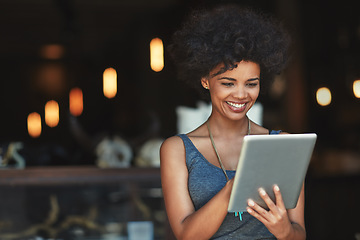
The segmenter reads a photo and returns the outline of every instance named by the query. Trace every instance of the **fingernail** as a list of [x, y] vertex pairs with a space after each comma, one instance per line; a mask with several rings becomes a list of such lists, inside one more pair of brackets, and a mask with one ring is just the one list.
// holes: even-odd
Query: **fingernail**
[[264, 196], [265, 194], [266, 196], [266, 193], [264, 189], [262, 188], [260, 188], [259, 191], [260, 194]]
[[254, 201], [250, 199], [249, 201], [248, 199], [248, 205], [252, 207], [255, 205]]
[[277, 185], [274, 186], [275, 191], [280, 191], [279, 186]]

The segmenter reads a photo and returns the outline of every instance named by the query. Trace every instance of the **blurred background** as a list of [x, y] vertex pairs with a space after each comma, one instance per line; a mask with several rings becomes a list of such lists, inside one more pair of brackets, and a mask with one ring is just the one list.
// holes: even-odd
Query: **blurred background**
[[[42, 183], [29, 186], [24, 180], [16, 189], [7, 177], [23, 176], [12, 168], [39, 169], [50, 167], [55, 171], [61, 167], [95, 166], [101, 168], [155, 168], [155, 172], [151, 172], [152, 180], [140, 191], [147, 198], [142, 202], [150, 209], [158, 208], [158, 218], [137, 217], [134, 221], [134, 213], [125, 211], [127, 204], [133, 206], [134, 198], [123, 200], [132, 187], [127, 180], [124, 184], [106, 182], [112, 187], [81, 187], [74, 189], [68, 185], [62, 187], [59, 179], [57, 183], [57, 196], [71, 195], [86, 190], [78, 197], [98, 203], [104, 208], [101, 195], [112, 196], [113, 209], [126, 216], [120, 219], [113, 216], [112, 221], [125, 223], [145, 220], [152, 225], [154, 239], [173, 239], [166, 223], [160, 194], [145, 195], [152, 189], [159, 190], [158, 162], [155, 154], [162, 140], [179, 132], [179, 107], [194, 109], [199, 108], [200, 95], [177, 80], [175, 69], [166, 51], [172, 33], [179, 28], [183, 19], [191, 9], [204, 6], [208, 7], [220, 3], [234, 3], [259, 9], [280, 19], [293, 37], [293, 56], [287, 69], [274, 79], [272, 86], [264, 90], [258, 101], [262, 106], [262, 126], [271, 129], [280, 129], [293, 133], [314, 132], [319, 135], [306, 180], [306, 218], [308, 239], [360, 239], [360, 20], [357, 1], [352, 0], [335, 1], [331, 0], [235, 0], [231, 1], [209, 0], [0, 0], [0, 139], [2, 168], [10, 174], [1, 178], [1, 191], [13, 192], [7, 195], [7, 204], [16, 204], [13, 209], [26, 209], [27, 217], [17, 215], [8, 207], [3, 207], [0, 214], [0, 235], [21, 231], [44, 218], [51, 206], [40, 211], [21, 202], [15, 203], [10, 199], [26, 196], [36, 204], [42, 195], [53, 193]], [[63, 235], [62, 239], [112, 239], [98, 236], [93, 238], [84, 231], [86, 224], [77, 224], [83, 231], [80, 235]], [[24, 237], [5, 235], [0, 239], [31, 239], [36, 236], [45, 237], [54, 236], [42, 230]], [[105, 93], [105, 81], [111, 81], [117, 91]], [[159, 44], [160, 53], [150, 52], [150, 42]], [[151, 59], [160, 55], [160, 66], [151, 65]], [[124, 235], [130, 236], [129, 225], [126, 230], [113, 239], [120, 239]], [[21, 155], [7, 156], [9, 149]], [[108, 222], [108, 215], [102, 214], [102, 223]], [[91, 186], [100, 186], [92, 179]], [[145, 174], [134, 171], [132, 176]], [[58, 174], [64, 177], [68, 173], [64, 171]], [[119, 172], [126, 175], [132, 180], [131, 174]], [[139, 210], [143, 204], [135, 204]], [[148, 225], [138, 225], [145, 229]]]

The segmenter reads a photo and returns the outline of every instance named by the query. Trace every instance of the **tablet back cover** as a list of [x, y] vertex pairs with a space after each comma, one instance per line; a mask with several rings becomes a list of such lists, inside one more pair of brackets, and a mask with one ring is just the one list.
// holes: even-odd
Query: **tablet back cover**
[[245, 136], [236, 172], [228, 209], [229, 212], [237, 212], [246, 211], [247, 202], [250, 198], [266, 209], [266, 205], [259, 195], [258, 190], [261, 186], [274, 201], [273, 185], [277, 184], [280, 188], [286, 208], [289, 209], [296, 207], [297, 202], [313, 151], [317, 136], [313, 133], [307, 134], [291, 134], [269, 135], [253, 135]]

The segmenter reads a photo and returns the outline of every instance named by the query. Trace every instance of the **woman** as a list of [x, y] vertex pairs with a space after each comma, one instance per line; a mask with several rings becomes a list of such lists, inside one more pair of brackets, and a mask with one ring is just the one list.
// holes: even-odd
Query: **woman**
[[173, 43], [170, 47], [170, 51], [179, 68], [179, 76], [188, 81], [190, 80], [209, 94], [212, 105], [212, 112], [207, 122], [191, 132], [168, 138], [161, 147], [161, 175], [165, 204], [170, 224], [177, 239], [305, 239], [304, 208], [304, 189], [302, 189], [296, 209], [285, 210], [280, 190], [277, 186], [274, 187], [275, 203], [270, 199], [265, 191], [258, 192], [269, 207], [269, 212], [250, 200], [246, 211], [242, 215], [242, 220], [227, 211], [234, 176], [244, 135], [254, 134], [276, 134], [280, 132], [270, 131], [250, 121], [246, 114], [256, 101], [260, 91], [260, 84], [264, 84], [266, 77], [279, 72], [285, 66], [288, 43], [287, 36], [275, 21], [262, 15], [249, 10], [240, 9], [235, 6], [226, 6], [207, 11], [200, 11], [190, 16], [181, 29], [174, 34]]

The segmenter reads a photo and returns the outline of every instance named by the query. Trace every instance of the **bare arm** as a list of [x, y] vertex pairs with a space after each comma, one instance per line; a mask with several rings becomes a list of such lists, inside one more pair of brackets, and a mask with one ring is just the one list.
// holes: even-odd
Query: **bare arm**
[[304, 199], [304, 194], [305, 196], [304, 189], [304, 184], [303, 184], [296, 208], [288, 210], [288, 215], [290, 220], [292, 224], [294, 237], [288, 238], [291, 239], [306, 239], [305, 221], [304, 218], [304, 204], [305, 206]]
[[196, 212], [188, 191], [188, 172], [185, 161], [185, 150], [182, 141], [179, 137], [173, 137], [166, 140], [163, 144], [160, 151], [161, 165], [161, 174], [162, 186], [167, 214], [173, 231], [177, 239], [208, 239], [216, 233], [227, 213], [227, 207], [233, 181], [229, 181], [224, 188], [205, 205]]

